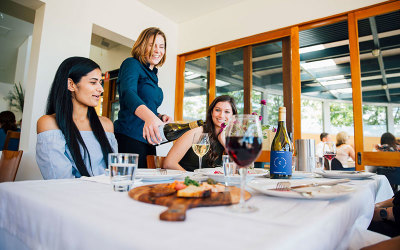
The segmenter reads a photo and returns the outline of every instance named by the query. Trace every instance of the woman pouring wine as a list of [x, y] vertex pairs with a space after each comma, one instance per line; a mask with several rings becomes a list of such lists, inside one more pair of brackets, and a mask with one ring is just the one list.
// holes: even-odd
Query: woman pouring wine
[[115, 135], [118, 142], [119, 152], [126, 153], [135, 153], [139, 154], [139, 168], [147, 168], [146, 155], [156, 155], [156, 150], [155, 145], [161, 143], [162, 139], [158, 127], [172, 120], [169, 116], [160, 114], [156, 111], [163, 101], [163, 94], [162, 90], [158, 85], [158, 79], [157, 75], [158, 67], [162, 66], [166, 58], [166, 36], [159, 28], [152, 27], [143, 30], [133, 46], [131, 53], [132, 57], [126, 59], [121, 65], [118, 77], [118, 89], [120, 105], [120, 110], [118, 114], [118, 119], [115, 123]]

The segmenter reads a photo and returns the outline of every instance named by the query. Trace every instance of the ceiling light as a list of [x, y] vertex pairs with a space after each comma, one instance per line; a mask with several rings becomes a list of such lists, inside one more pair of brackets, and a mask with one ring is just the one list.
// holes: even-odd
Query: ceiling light
[[307, 47], [300, 48], [299, 51], [300, 54], [316, 51], [325, 49], [325, 48], [322, 44], [318, 44], [320, 45], [316, 45]]
[[333, 59], [329, 59], [325, 60], [318, 61], [307, 63], [302, 63], [301, 66], [306, 69], [308, 70], [311, 69], [322, 68], [331, 66], [335, 66], [336, 64]]
[[216, 79], [216, 85], [217, 87], [221, 87], [225, 86], [230, 85], [230, 83]]
[[380, 54], [380, 49], [374, 49], [373, 51], [372, 49], [372, 54], [374, 57], [378, 57]]

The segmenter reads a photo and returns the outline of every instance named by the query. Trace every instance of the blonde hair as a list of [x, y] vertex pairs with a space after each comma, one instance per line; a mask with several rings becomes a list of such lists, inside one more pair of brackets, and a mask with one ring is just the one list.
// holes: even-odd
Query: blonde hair
[[[162, 66], [165, 61], [166, 57], [166, 46], [167, 48], [166, 38], [165, 34], [158, 28], [154, 27], [150, 27], [142, 31], [132, 48], [131, 53], [132, 57], [138, 60], [143, 64], [147, 64], [148, 63], [146, 59], [146, 50], [148, 46], [149, 42], [153, 44], [149, 56], [151, 56], [153, 52], [155, 44], [154, 43], [155, 40], [157, 35], [161, 35], [164, 39], [164, 44], [165, 52], [162, 58], [159, 63], [154, 66]], [[150, 39], [153, 35], [153, 39], [151, 42]]]
[[348, 134], [346, 132], [342, 131], [343, 132], [339, 132], [336, 136], [336, 145], [337, 147], [343, 144], [347, 144], [346, 143], [349, 138]]

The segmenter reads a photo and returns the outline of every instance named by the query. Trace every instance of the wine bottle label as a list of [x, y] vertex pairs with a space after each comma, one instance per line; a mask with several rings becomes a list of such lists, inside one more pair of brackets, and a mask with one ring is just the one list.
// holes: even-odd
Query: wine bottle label
[[161, 144], [162, 143], [168, 141], [165, 136], [164, 131], [164, 125], [160, 125], [162, 126], [159, 126], [159, 132], [161, 136], [162, 140]]
[[192, 129], [198, 127], [197, 121], [192, 121], [194, 122], [190, 122], [189, 125], [190, 129]]
[[270, 162], [270, 170], [271, 174], [273, 174], [292, 175], [292, 152], [288, 151], [271, 151]]

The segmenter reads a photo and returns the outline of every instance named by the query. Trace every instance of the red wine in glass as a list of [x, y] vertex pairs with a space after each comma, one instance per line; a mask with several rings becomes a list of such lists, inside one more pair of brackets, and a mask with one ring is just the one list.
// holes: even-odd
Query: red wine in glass
[[246, 167], [253, 163], [259, 155], [261, 151], [262, 147], [262, 138], [258, 137], [246, 136], [247, 137], [239, 136], [228, 136], [226, 139], [226, 146], [228, 150], [228, 153], [239, 167]]
[[325, 152], [324, 154], [324, 158], [330, 161], [336, 156], [336, 153], [332, 152]]

